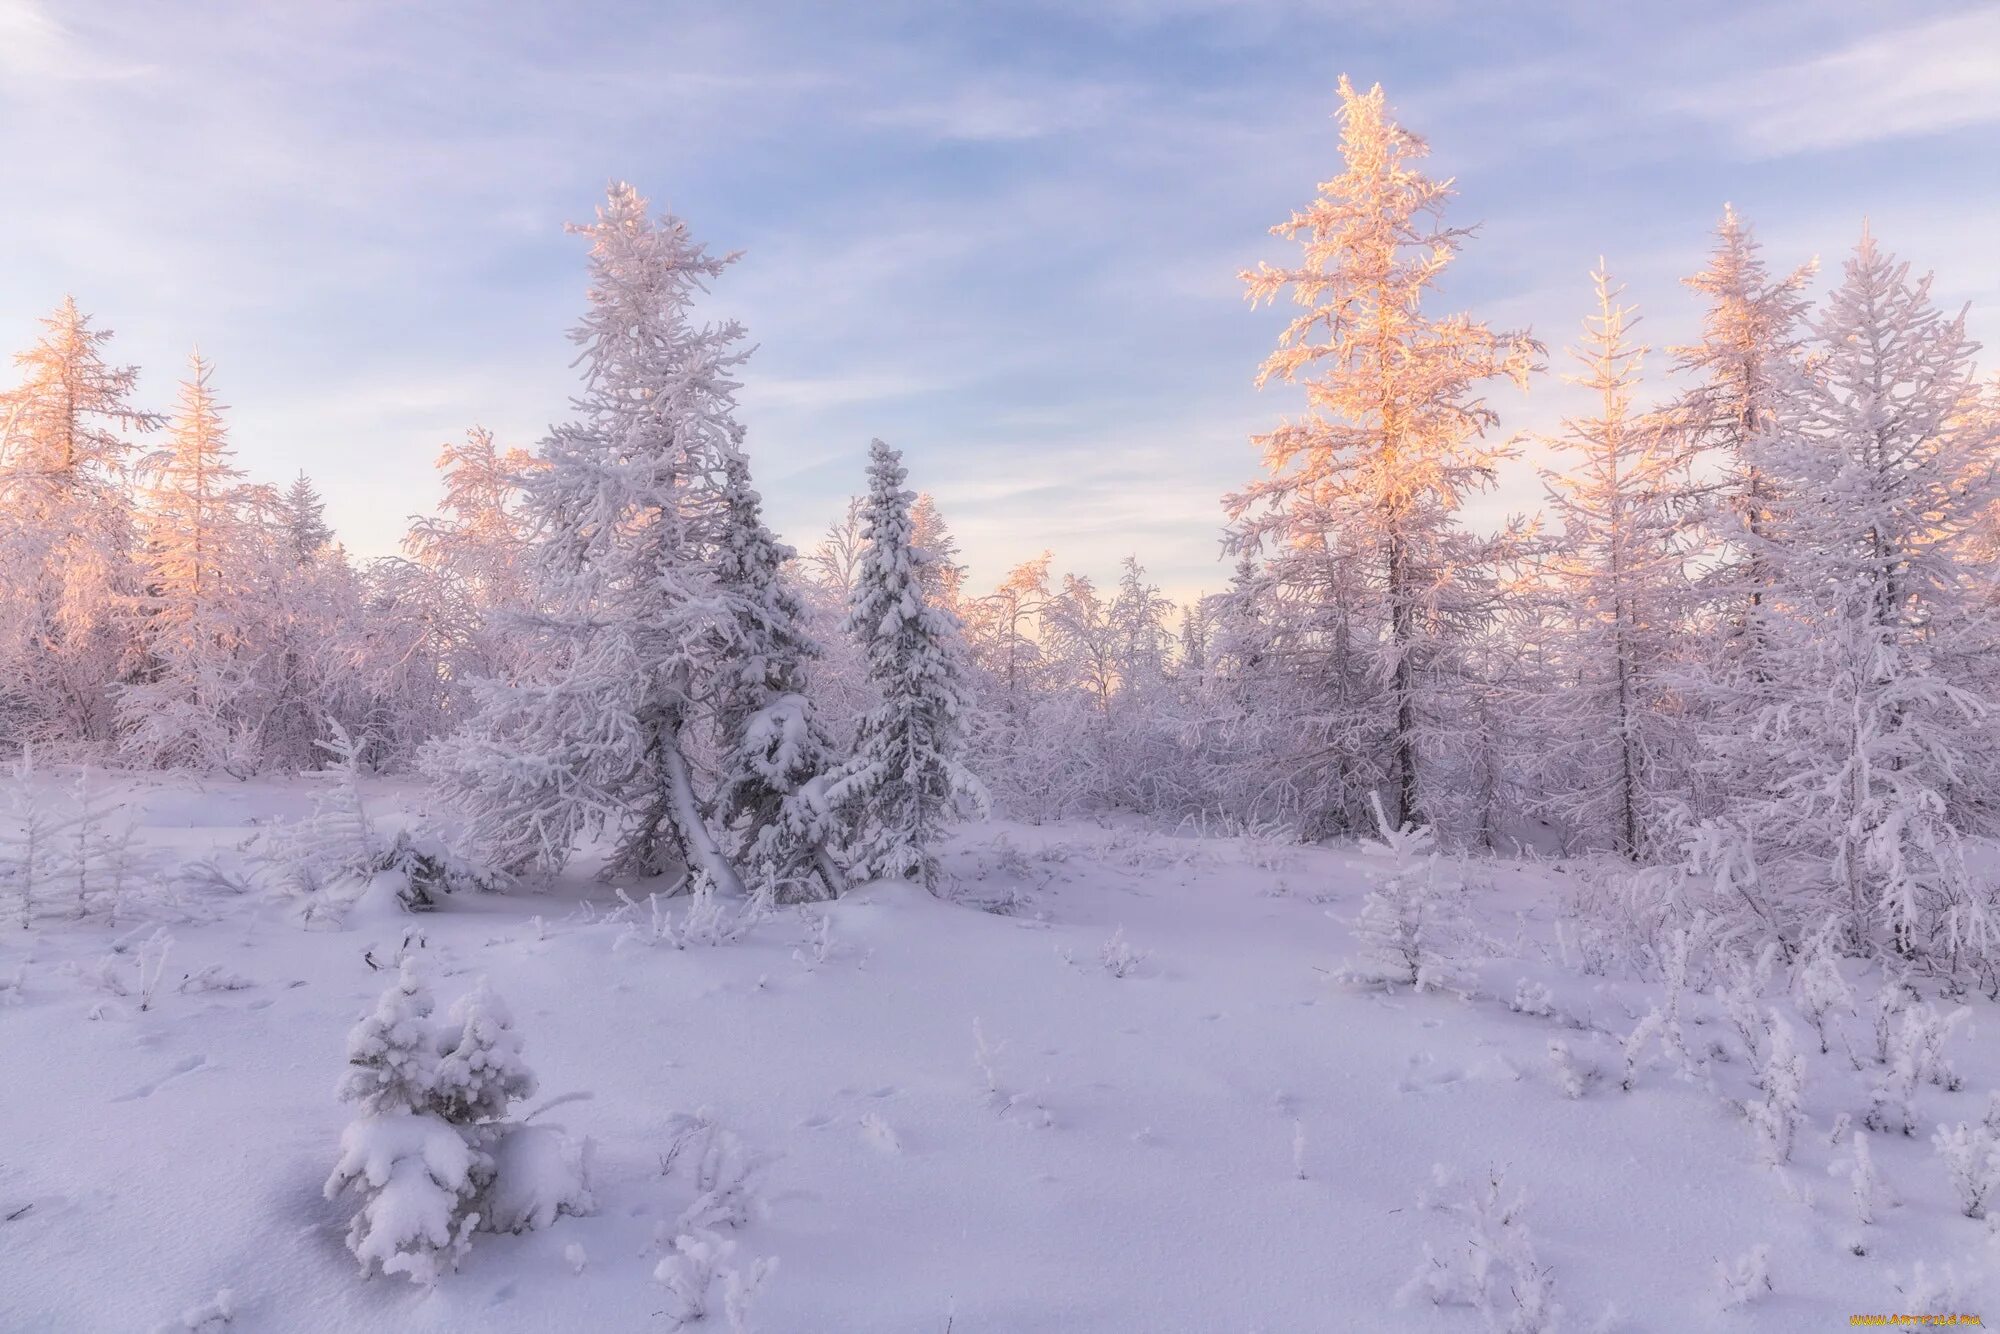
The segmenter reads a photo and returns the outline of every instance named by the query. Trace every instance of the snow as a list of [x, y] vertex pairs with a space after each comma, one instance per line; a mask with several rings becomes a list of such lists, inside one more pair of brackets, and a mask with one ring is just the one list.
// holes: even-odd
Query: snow
[[[1625, 977], [1564, 913], [1579, 867], [1448, 863], [1465, 890], [1467, 999], [1335, 980], [1369, 946], [1354, 924], [1397, 867], [1378, 854], [1080, 824], [964, 826], [943, 849], [948, 901], [889, 882], [680, 948], [616, 949], [644, 914], [577, 870], [540, 893], [453, 893], [434, 912], [301, 924], [297, 901], [223, 890], [139, 891], [118, 928], [45, 918], [1, 936], [0, 1328], [56, 1332], [170, 1328], [479, 1330], [668, 1329], [690, 1283], [706, 1284], [707, 1328], [774, 1332], [1309, 1331], [1349, 1328], [1483, 1329], [1465, 1298], [1483, 1272], [1505, 1328], [1517, 1293], [1563, 1308], [1569, 1329], [1835, 1328], [1856, 1312], [2000, 1309], [2000, 1249], [1963, 1194], [1991, 1181], [1989, 1091], [2000, 1086], [1995, 1005], [1978, 997], [1940, 1001], [1909, 1042], [1938, 1042], [1961, 1087], [1915, 1081], [1916, 1132], [1859, 1134], [1878, 1074], [1872, 1026], [1878, 971], [1842, 964], [1859, 1015], [1827, 1000], [1828, 1055], [1779, 967], [1753, 1001], [1789, 1024], [1801, 1078], [1760, 1089], [1718, 991], [1757, 981], [1694, 974], [1676, 1003], [1659, 982]], [[560, 1132], [534, 1106], [496, 1152], [519, 1192], [502, 1203], [520, 1234], [483, 1232], [433, 1289], [361, 1274], [343, 1243], [355, 1199], [321, 1196], [354, 1110], [335, 1099], [351, 1027], [374, 1008], [403, 950], [420, 955], [439, 1000], [488, 988], [504, 999], [544, 1104], [562, 1100]], [[299, 784], [157, 780], [135, 804], [142, 842], [170, 862], [214, 855], [305, 809]], [[1773, 1168], [1739, 1107], [1797, 1098], [1789, 1160]], [[1656, 1006], [1669, 1007], [1692, 1062], [1649, 1044], [1624, 1091], [1625, 1039]], [[156, 930], [172, 938], [155, 996], [142, 1010], [133, 965]], [[424, 798], [420, 790], [367, 781], [369, 805], [391, 823]]]

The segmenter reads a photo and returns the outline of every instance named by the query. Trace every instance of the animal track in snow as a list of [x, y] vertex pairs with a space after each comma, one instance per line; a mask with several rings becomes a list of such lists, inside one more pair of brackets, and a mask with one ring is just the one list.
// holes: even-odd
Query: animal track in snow
[[116, 1097], [111, 1101], [120, 1102], [146, 1098], [162, 1087], [176, 1079], [208, 1067], [206, 1055], [197, 1054], [186, 1058], [176, 1064], [166, 1075], [155, 1081], [145, 1084], [130, 1092]]

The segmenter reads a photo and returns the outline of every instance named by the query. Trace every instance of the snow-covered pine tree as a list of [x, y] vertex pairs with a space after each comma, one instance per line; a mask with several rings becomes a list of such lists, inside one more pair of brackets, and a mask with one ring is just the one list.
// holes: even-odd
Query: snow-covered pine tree
[[821, 655], [808, 624], [808, 609], [783, 570], [795, 554], [763, 524], [760, 497], [752, 486], [747, 461], [737, 454], [725, 463], [724, 507], [727, 523], [716, 559], [717, 582], [730, 593], [728, 617], [717, 624], [718, 641], [711, 655], [715, 722], [721, 776], [715, 804], [719, 823], [729, 832], [740, 863], [781, 902], [838, 897], [846, 879], [831, 850], [836, 831], [825, 798], [825, 776], [836, 766], [832, 748], [816, 716], [807, 666]]
[[1561, 529], [1541, 563], [1551, 622], [1539, 646], [1545, 654], [1531, 706], [1536, 717], [1538, 770], [1548, 776], [1547, 806], [1563, 827], [1585, 841], [1637, 860], [1659, 852], [1669, 800], [1680, 793], [1689, 757], [1687, 729], [1668, 685], [1687, 600], [1683, 524], [1678, 511], [1688, 492], [1687, 458], [1677, 435], [1633, 407], [1645, 348], [1629, 340], [1634, 317], [1601, 265], [1593, 275], [1598, 311], [1586, 320], [1582, 344], [1573, 354], [1583, 370], [1565, 378], [1591, 392], [1593, 411], [1565, 419], [1562, 435], [1547, 441], [1558, 464], [1541, 472], [1551, 514]]
[[337, 1093], [359, 1113], [342, 1133], [340, 1157], [323, 1190], [329, 1201], [351, 1191], [362, 1196], [362, 1205], [350, 1222], [346, 1243], [366, 1272], [401, 1273], [427, 1287], [457, 1266], [479, 1221], [477, 1202], [490, 1173], [490, 1161], [436, 1110], [436, 1086], [440, 1057], [437, 1031], [431, 1020], [433, 1002], [415, 957], [404, 957], [396, 979], [349, 1034], [348, 1067]]
[[950, 814], [962, 801], [984, 809], [985, 791], [959, 760], [961, 733], [970, 699], [963, 683], [957, 617], [924, 598], [925, 551], [913, 547], [906, 474], [897, 451], [878, 440], [871, 442], [866, 522], [867, 546], [858, 571], [848, 628], [864, 645], [869, 674], [881, 701], [861, 718], [853, 756], [836, 772], [826, 791], [831, 805], [852, 819], [851, 866], [856, 878], [905, 878], [936, 892], [939, 872], [932, 848]]
[[[1272, 578], [1288, 587], [1287, 666], [1308, 709], [1322, 771], [1357, 770], [1323, 785], [1335, 807], [1307, 813], [1312, 830], [1358, 824], [1368, 789], [1387, 787], [1397, 824], [1425, 822], [1425, 751], [1452, 726], [1455, 645], [1489, 615], [1492, 597], [1479, 575], [1492, 553], [1463, 529], [1456, 516], [1464, 496], [1490, 486], [1495, 464], [1508, 450], [1483, 441], [1497, 416], [1477, 393], [1481, 382], [1500, 376], [1525, 384], [1539, 350], [1531, 338], [1495, 332], [1465, 316], [1429, 317], [1422, 304], [1469, 232], [1440, 221], [1451, 183], [1428, 178], [1415, 165], [1429, 152], [1423, 140], [1389, 120], [1380, 86], [1359, 94], [1344, 77], [1340, 83], [1343, 172], [1323, 184], [1314, 202], [1272, 230], [1304, 247], [1297, 267], [1262, 266], [1244, 276], [1252, 301], [1274, 301], [1286, 290], [1304, 311], [1286, 328], [1258, 378], [1304, 385], [1308, 412], [1260, 439], [1270, 474], [1227, 500], [1240, 531], [1269, 550]], [[1365, 770], [1377, 754], [1387, 760], [1378, 776]]]
[[234, 465], [223, 412], [210, 384], [211, 365], [196, 352], [182, 387], [168, 447], [145, 457], [139, 471], [147, 484], [142, 530], [141, 660], [136, 680], [117, 694], [121, 752], [129, 761], [144, 767], [188, 767], [247, 776], [261, 766], [263, 618], [261, 614], [263, 541], [257, 518], [258, 497]]
[[475, 988], [452, 1004], [447, 1023], [436, 1039], [439, 1055], [432, 1075], [429, 1105], [449, 1122], [465, 1128], [504, 1119], [513, 1101], [533, 1096], [538, 1084], [522, 1055], [522, 1040], [514, 1030], [510, 1010], [482, 978]]
[[112, 690], [127, 666], [136, 578], [132, 560], [133, 525], [126, 485], [130, 445], [122, 431], [153, 429], [161, 419], [130, 406], [137, 370], [107, 365], [102, 356], [111, 331], [93, 329], [72, 298], [41, 322], [46, 332], [36, 345], [15, 358], [23, 383], [0, 396], [0, 608], [0, 731], [19, 744], [40, 743], [45, 753], [102, 748], [114, 735]]
[[1980, 427], [1964, 316], [1947, 317], [1931, 302], [1930, 287], [1865, 234], [1823, 310], [1813, 320], [1810, 371], [1796, 378], [1755, 452], [1768, 466], [1777, 498], [1754, 552], [1773, 577], [1764, 625], [1770, 664], [1764, 704], [1747, 736], [1720, 718], [1707, 742], [1735, 802], [1727, 817], [1754, 856], [1768, 924], [1796, 939], [1838, 919], [1849, 948], [1886, 948], [1944, 973], [1991, 960], [2000, 950], [2000, 901], [1990, 880], [1970, 873], [1961, 849], [1962, 836], [1996, 831], [1991, 803], [1957, 799], [1964, 783], [1986, 791], [2000, 767], [2000, 744], [1988, 720], [1994, 635], [1991, 577], [1973, 535], [2000, 496], [1999, 443]]
[[712, 256], [671, 215], [655, 220], [635, 188], [614, 184], [594, 223], [571, 228], [590, 240], [590, 309], [573, 334], [585, 373], [575, 421], [556, 428], [540, 447], [538, 466], [524, 481], [521, 514], [536, 536], [528, 559], [536, 577], [537, 611], [522, 623], [538, 633], [537, 662], [514, 679], [473, 683], [474, 714], [458, 733], [429, 750], [426, 763], [473, 818], [473, 834], [492, 862], [510, 870], [561, 865], [584, 832], [605, 827], [618, 835], [613, 868], [648, 875], [684, 868], [739, 896], [744, 887], [704, 814], [687, 750], [698, 673], [730, 612], [712, 566], [726, 520], [720, 500], [724, 465], [736, 452], [734, 369], [744, 360], [739, 324], [695, 324], [693, 304], [733, 258]]

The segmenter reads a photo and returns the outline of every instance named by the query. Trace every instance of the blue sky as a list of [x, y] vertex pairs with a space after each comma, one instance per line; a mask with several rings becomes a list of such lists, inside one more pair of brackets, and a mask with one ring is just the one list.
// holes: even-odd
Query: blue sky
[[[581, 245], [561, 223], [587, 217], [608, 178], [628, 178], [715, 247], [745, 252], [714, 298], [758, 343], [743, 398], [755, 470], [779, 530], [805, 546], [856, 488], [871, 435], [903, 446], [914, 484], [936, 493], [982, 584], [1047, 546], [1062, 567], [1108, 576], [1133, 551], [1173, 593], [1220, 585], [1218, 497], [1257, 471], [1251, 436], [1298, 406], [1295, 392], [1251, 386], [1285, 312], [1246, 306], [1236, 272], [1283, 249], [1265, 233], [1337, 169], [1333, 85], [1340, 74], [1383, 83], [1401, 120], [1431, 139], [1436, 173], [1458, 178], [1455, 221], [1484, 223], [1450, 278], [1447, 303], [1544, 337], [1560, 370], [1601, 253], [1647, 315], [1640, 333], [1659, 346], [1687, 337], [1698, 309], [1676, 280], [1699, 266], [1722, 203], [1734, 200], [1781, 264], [1819, 254], [1834, 268], [1867, 217], [1892, 250], [1937, 274], [1941, 300], [1973, 303], [1974, 336], [2000, 344], [2000, 4], [1836, 1], [1632, 5], [1490, 0], [1113, 0], [1109, 3], [712, 4], [184, 3], [0, 0], [0, 345], [16, 349], [66, 291], [117, 333], [119, 355], [144, 366], [146, 401], [165, 407], [190, 346], [211, 357], [244, 463], [265, 478], [313, 473], [348, 544], [369, 555], [392, 551], [408, 516], [433, 505], [437, 446], [475, 421], [529, 445], [567, 411], [571, 325], [582, 303]], [[1495, 396], [1509, 432], [1549, 429], [1569, 398], [1553, 377]], [[1480, 513], [1534, 506], [1533, 450]]]

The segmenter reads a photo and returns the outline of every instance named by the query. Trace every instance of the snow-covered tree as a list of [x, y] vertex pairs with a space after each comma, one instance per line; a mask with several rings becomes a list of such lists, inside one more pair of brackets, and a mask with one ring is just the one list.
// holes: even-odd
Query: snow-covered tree
[[1046, 642], [1042, 648], [1064, 687], [1082, 689], [1091, 699], [1099, 715], [1100, 735], [1110, 718], [1112, 696], [1119, 682], [1117, 666], [1120, 638], [1108, 605], [1088, 576], [1066, 575], [1060, 590], [1050, 599], [1041, 617]]
[[281, 495], [277, 505], [277, 516], [285, 548], [297, 564], [308, 564], [335, 536], [326, 519], [324, 502], [309, 476], [302, 470]]
[[1545, 656], [1531, 703], [1538, 723], [1537, 769], [1549, 776], [1549, 803], [1560, 820], [1587, 840], [1636, 860], [1659, 850], [1669, 800], [1679, 795], [1687, 761], [1687, 737], [1671, 685], [1686, 598], [1684, 526], [1677, 509], [1689, 489], [1685, 451], [1660, 419], [1641, 413], [1633, 404], [1645, 348], [1630, 342], [1633, 314], [1601, 267], [1593, 276], [1598, 306], [1574, 355], [1583, 370], [1566, 378], [1592, 394], [1592, 411], [1565, 420], [1562, 435], [1548, 441], [1557, 465], [1541, 472], [1551, 515], [1561, 528], [1542, 566], [1552, 623], [1540, 646]]
[[70, 297], [43, 322], [44, 336], [15, 360], [23, 382], [0, 396], [0, 629], [0, 730], [16, 743], [42, 743], [46, 749], [93, 749], [108, 743], [113, 735], [113, 689], [128, 665], [136, 581], [132, 559], [133, 525], [126, 483], [131, 444], [124, 432], [154, 428], [160, 418], [130, 405], [138, 371], [105, 363], [103, 352], [111, 331], [94, 329]]
[[1174, 607], [1158, 588], [1145, 582], [1146, 571], [1134, 554], [1123, 559], [1119, 584], [1108, 613], [1115, 637], [1116, 672], [1122, 693], [1137, 695], [1162, 683], [1170, 664], [1174, 637], [1167, 624]]
[[1297, 266], [1264, 265], [1244, 276], [1252, 301], [1274, 301], [1286, 291], [1303, 310], [1288, 326], [1258, 376], [1304, 387], [1307, 412], [1260, 439], [1270, 474], [1228, 500], [1240, 534], [1268, 549], [1273, 580], [1286, 589], [1288, 670], [1301, 697], [1296, 731], [1313, 734], [1321, 770], [1354, 769], [1327, 784], [1341, 809], [1314, 812], [1316, 828], [1355, 822], [1368, 790], [1386, 788], [1398, 825], [1426, 818], [1425, 753], [1452, 727], [1456, 647], [1492, 610], [1481, 573], [1493, 553], [1458, 523], [1465, 496], [1487, 488], [1505, 448], [1484, 441], [1497, 416], [1477, 392], [1483, 382], [1501, 376], [1524, 384], [1539, 349], [1525, 336], [1496, 333], [1466, 316], [1432, 317], [1422, 307], [1468, 232], [1440, 220], [1451, 186], [1418, 170], [1428, 146], [1389, 118], [1380, 86], [1360, 94], [1343, 78], [1340, 85], [1343, 171], [1322, 185], [1317, 199], [1272, 231], [1301, 243]]
[[1811, 370], [1791, 384], [1766, 432], [1751, 444], [1778, 496], [1754, 550], [1773, 580], [1760, 621], [1769, 644], [1765, 702], [1746, 733], [1720, 719], [1708, 743], [1732, 803], [1725, 822], [1747, 845], [1757, 870], [1753, 896], [1780, 933], [1805, 935], [1831, 916], [1840, 919], [1850, 949], [1878, 943], [1947, 972], [2000, 952], [2000, 904], [1991, 881], [1968, 870], [1961, 837], [1995, 830], [1991, 804], [1958, 799], [1967, 781], [1989, 792], [2000, 756], [1988, 717], [1991, 656], [1996, 650], [1988, 581], [1973, 534], [1995, 503], [1999, 447], [1967, 409], [1975, 390], [1963, 315], [1948, 318], [1931, 301], [1930, 288], [1865, 234], [1822, 312], [1811, 321]]
[[869, 675], [881, 699], [860, 721], [853, 754], [828, 784], [828, 801], [853, 819], [852, 868], [857, 877], [907, 879], [936, 892], [939, 871], [932, 848], [946, 821], [962, 802], [984, 807], [985, 791], [960, 762], [961, 736], [969, 701], [963, 681], [957, 617], [924, 597], [927, 552], [913, 546], [909, 507], [914, 495], [902, 487], [906, 476], [899, 454], [878, 439], [871, 444], [864, 552], [852, 601], [848, 628], [864, 645]]
[[522, 1057], [522, 1044], [507, 1006], [482, 979], [475, 989], [453, 1002], [447, 1023], [435, 1042], [440, 1053], [432, 1078], [429, 1103], [449, 1122], [463, 1127], [503, 1119], [513, 1101], [534, 1095], [537, 1081]]
[[925, 568], [926, 592], [933, 602], [957, 614], [961, 613], [962, 588], [966, 570], [958, 561], [959, 548], [932, 495], [925, 492], [918, 494], [911, 508], [913, 544], [929, 553], [930, 559]]
[[685, 868], [738, 895], [743, 883], [705, 817], [688, 751], [698, 675], [731, 611], [712, 564], [727, 522], [721, 496], [725, 465], [737, 452], [734, 370], [745, 358], [738, 324], [697, 325], [693, 304], [731, 259], [710, 255], [674, 216], [653, 219], [636, 189], [614, 185], [595, 223], [572, 228], [590, 240], [590, 309], [573, 334], [585, 372], [575, 420], [552, 431], [524, 483], [520, 512], [536, 536], [529, 557], [537, 582], [537, 612], [523, 622], [540, 636], [535, 670], [474, 683], [475, 714], [460, 732], [431, 751], [429, 762], [452, 793], [472, 810], [476, 835], [497, 864], [511, 868], [561, 865], [582, 833], [603, 827], [617, 834], [615, 868], [648, 875]]
[[513, 663], [510, 616], [531, 610], [534, 592], [527, 567], [530, 534], [520, 510], [522, 478], [536, 466], [533, 456], [523, 449], [499, 449], [491, 432], [474, 426], [462, 440], [444, 446], [437, 463], [446, 488], [438, 514], [415, 520], [403, 546], [436, 586], [428, 598], [437, 620], [437, 654], [451, 679], [503, 674]]
[[1814, 260], [1777, 279], [1772, 278], [1750, 226], [1726, 205], [1708, 265], [1684, 284], [1707, 299], [1699, 342], [1673, 350], [1675, 370], [1700, 378], [1673, 407], [1674, 424], [1689, 446], [1706, 454], [1719, 474], [1707, 507], [1712, 539], [1722, 546], [1705, 581], [1708, 597], [1729, 630], [1716, 671], [1762, 677], [1756, 621], [1772, 578], [1760, 551], [1777, 497], [1754, 446], [1769, 427], [1795, 374], [1801, 339], [1800, 322], [1809, 306], [1805, 293], [1817, 269]]
[[728, 520], [715, 564], [719, 585], [730, 592], [729, 616], [718, 623], [713, 659], [715, 728], [722, 772], [716, 803], [719, 822], [728, 831], [743, 865], [781, 901], [839, 896], [846, 880], [830, 849], [836, 835], [825, 797], [825, 776], [835, 767], [832, 749], [815, 713], [807, 665], [820, 656], [805, 604], [783, 571], [795, 554], [763, 524], [760, 497], [751, 484], [747, 462], [738, 455], [725, 462], [724, 508]]
[[340, 1157], [323, 1190], [329, 1200], [351, 1192], [363, 1200], [348, 1229], [347, 1244], [366, 1272], [402, 1273], [425, 1287], [434, 1284], [462, 1260], [476, 1228], [521, 1231], [590, 1207], [579, 1159], [553, 1130], [505, 1121], [510, 1104], [536, 1088], [506, 1007], [484, 983], [455, 1003], [444, 1026], [432, 1020], [433, 1002], [416, 955], [401, 960], [397, 977], [348, 1036], [348, 1067], [338, 1094], [359, 1113], [342, 1134]]
[[244, 777], [262, 765], [264, 591], [260, 575], [266, 546], [258, 518], [260, 497], [234, 465], [223, 411], [210, 384], [211, 365], [196, 352], [171, 425], [171, 444], [145, 458], [139, 472], [148, 484], [142, 522], [141, 660], [135, 681], [120, 692], [117, 703], [123, 755], [140, 766], [211, 768]]
[[865, 546], [863, 504], [861, 497], [849, 497], [839, 519], [831, 523], [805, 564], [814, 581], [839, 595], [843, 602], [851, 592], [855, 575]]
[[1040, 633], [1042, 619], [1054, 598], [1050, 587], [1052, 552], [1047, 551], [1012, 568], [994, 592], [977, 600], [968, 610], [965, 623], [972, 654], [991, 684], [989, 692], [1015, 718], [1025, 711], [1030, 692], [1038, 684], [1044, 656]]

